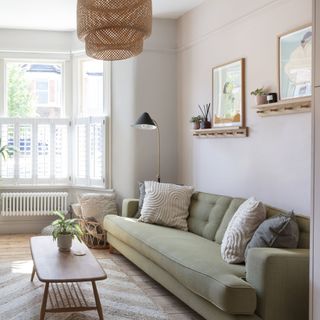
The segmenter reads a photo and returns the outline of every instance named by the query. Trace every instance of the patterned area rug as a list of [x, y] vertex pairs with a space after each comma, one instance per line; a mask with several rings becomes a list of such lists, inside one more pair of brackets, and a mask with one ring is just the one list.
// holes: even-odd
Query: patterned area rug
[[[110, 320], [128, 320], [126, 319], [144, 320], [169, 319], [146, 295], [135, 283], [131, 281], [127, 275], [121, 271], [119, 267], [110, 259], [98, 259], [108, 276], [107, 280], [97, 282], [100, 298], [103, 308], [104, 318]], [[44, 289], [44, 285], [35, 277], [34, 283], [30, 282], [30, 277], [32, 266], [32, 261], [12, 261], [0, 263], [0, 320], [38, 320], [39, 316], [42, 297]], [[79, 313], [61, 313], [57, 314], [49, 313], [46, 314], [46, 320], [94, 320], [98, 319], [96, 311], [90, 311]], [[94, 304], [94, 300], [91, 283], [82, 283], [81, 288], [89, 302]]]

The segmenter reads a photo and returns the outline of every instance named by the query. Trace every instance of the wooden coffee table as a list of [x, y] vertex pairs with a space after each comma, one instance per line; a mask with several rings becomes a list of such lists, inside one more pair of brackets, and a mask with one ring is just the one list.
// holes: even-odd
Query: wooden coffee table
[[[103, 320], [103, 313], [96, 284], [96, 281], [103, 280], [108, 277], [96, 259], [85, 245], [77, 240], [73, 240], [73, 244], [71, 252], [67, 253], [59, 251], [56, 244], [51, 236], [39, 236], [31, 238], [30, 243], [31, 251], [34, 265], [31, 277], [31, 281], [33, 281], [34, 275], [37, 274], [38, 279], [46, 284], [45, 285], [40, 314], [40, 320], [44, 320], [46, 312], [78, 312], [92, 310], [97, 310], [100, 320]], [[87, 302], [79, 284], [81, 282], [91, 282], [96, 304], [93, 306]], [[75, 253], [81, 251], [87, 253], [83, 256], [75, 255]], [[49, 297], [50, 307], [46, 308]]]

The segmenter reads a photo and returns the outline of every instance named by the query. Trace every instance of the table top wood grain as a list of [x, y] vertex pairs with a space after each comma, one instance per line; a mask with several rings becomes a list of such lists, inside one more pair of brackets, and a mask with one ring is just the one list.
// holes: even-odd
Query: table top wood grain
[[[53, 240], [52, 236], [38, 236], [31, 238], [30, 243], [31, 251], [35, 269], [39, 280], [43, 282], [78, 282], [103, 280], [107, 278], [107, 276], [104, 270], [85, 244], [81, 243], [76, 239], [73, 240], [72, 248], [70, 252], [60, 252], [55, 241]], [[87, 253], [83, 256], [75, 255], [75, 252], [80, 252], [78, 251]]]

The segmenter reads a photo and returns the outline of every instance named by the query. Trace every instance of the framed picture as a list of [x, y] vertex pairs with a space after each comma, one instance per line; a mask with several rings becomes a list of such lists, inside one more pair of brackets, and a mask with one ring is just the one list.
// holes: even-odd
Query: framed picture
[[213, 100], [213, 127], [245, 127], [245, 89], [244, 85], [245, 73], [245, 59], [241, 59], [213, 68]]
[[279, 94], [280, 100], [292, 99], [310, 96], [312, 95], [312, 26], [306, 26], [280, 36], [278, 40], [278, 56], [279, 54], [278, 68]]

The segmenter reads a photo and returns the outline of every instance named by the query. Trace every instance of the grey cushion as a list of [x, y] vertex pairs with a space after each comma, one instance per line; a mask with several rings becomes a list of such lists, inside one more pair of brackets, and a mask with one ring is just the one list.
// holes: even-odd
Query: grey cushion
[[144, 182], [139, 182], [139, 203], [138, 210], [134, 217], [135, 218], [140, 218], [145, 196], [145, 186]]
[[261, 247], [286, 248], [297, 248], [299, 240], [299, 230], [298, 225], [294, 218], [294, 214], [293, 212], [290, 214], [282, 214], [266, 220], [258, 227], [251, 240], [247, 246], [245, 256], [247, 256], [248, 251], [250, 248]]

